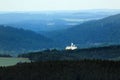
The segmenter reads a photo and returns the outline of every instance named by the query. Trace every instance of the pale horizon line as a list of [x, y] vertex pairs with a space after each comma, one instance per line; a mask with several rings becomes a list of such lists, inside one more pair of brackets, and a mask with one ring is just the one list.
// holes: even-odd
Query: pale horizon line
[[60, 11], [64, 12], [63, 11], [67, 12], [72, 11], [94, 11], [92, 10], [100, 11], [104, 11], [108, 10], [106, 11], [112, 10], [110, 11], [114, 10], [118, 11], [116, 10], [120, 11], [120, 9], [110, 9], [104, 8], [106, 9], [83, 9], [71, 10], [12, 10], [14, 11], [8, 10], [9, 11], [5, 10], [6, 11], [1, 10], [0, 12], [62, 12]]

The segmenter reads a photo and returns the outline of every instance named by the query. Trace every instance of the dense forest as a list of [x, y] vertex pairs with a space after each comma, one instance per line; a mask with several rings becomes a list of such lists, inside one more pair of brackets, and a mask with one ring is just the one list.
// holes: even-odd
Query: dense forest
[[55, 49], [51, 50], [48, 49], [48, 50], [41, 51], [28, 53], [26, 54], [22, 54], [17, 57], [25, 57], [30, 59], [34, 61], [41, 61], [56, 60], [74, 60], [89, 59], [95, 59], [110, 60], [120, 60], [120, 45], [110, 45], [108, 46], [99, 47], [87, 48], [83, 49], [71, 50], [59, 50]]
[[117, 62], [111, 61], [94, 60], [83, 60], [79, 61], [75, 60], [77, 61], [53, 61], [41, 62], [27, 63], [17, 64], [16, 66], [6, 67], [0, 67], [0, 80], [120, 80], [120, 63], [118, 60]]
[[120, 80], [120, 61], [115, 61], [118, 60], [119, 60], [120, 54], [120, 46], [118, 45], [110, 45], [112, 46], [96, 47], [83, 49], [71, 50], [58, 50], [54, 49], [50, 50], [46, 50], [38, 52], [33, 52], [26, 54], [22, 54], [18, 56], [21, 57], [26, 57], [32, 60], [31, 63], [19, 63], [14, 66], [4, 67], [0, 67], [0, 80]]

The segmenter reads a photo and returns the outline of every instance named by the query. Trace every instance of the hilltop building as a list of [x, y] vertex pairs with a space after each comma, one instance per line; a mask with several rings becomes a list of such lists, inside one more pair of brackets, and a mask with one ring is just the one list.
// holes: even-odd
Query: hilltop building
[[72, 42], [71, 45], [72, 46], [68, 46], [64, 49], [69, 50], [73, 50], [77, 49], [77, 45], [76, 47]]

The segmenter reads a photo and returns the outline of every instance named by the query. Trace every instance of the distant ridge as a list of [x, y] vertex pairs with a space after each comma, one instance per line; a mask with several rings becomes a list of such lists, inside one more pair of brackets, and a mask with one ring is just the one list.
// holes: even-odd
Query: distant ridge
[[120, 14], [116, 14], [118, 15], [114, 15], [98, 20], [89, 21], [84, 23], [71, 28], [66, 30], [61, 31], [51, 36], [50, 37], [55, 39], [56, 41], [60, 41], [61, 43], [68, 44], [72, 42], [74, 42], [74, 43], [79, 45], [80, 46], [86, 46], [100, 44], [100, 45], [103, 44], [107, 44], [105, 45], [112, 44], [119, 44], [120, 42]]
[[40, 31], [48, 31], [61, 30], [70, 28], [75, 25], [77, 25], [86, 21], [91, 20], [101, 19], [101, 18], [114, 14], [116, 14], [120, 11], [115, 10], [111, 10], [107, 9], [109, 10], [77, 10], [63, 11], [65, 10], [61, 11], [44, 11], [38, 12], [40, 11], [22, 12], [23, 11], [19, 12], [20, 11], [16, 12], [0, 12], [0, 24], [8, 25], [11, 26], [15, 27], [20, 28], [31, 30], [39, 32]]

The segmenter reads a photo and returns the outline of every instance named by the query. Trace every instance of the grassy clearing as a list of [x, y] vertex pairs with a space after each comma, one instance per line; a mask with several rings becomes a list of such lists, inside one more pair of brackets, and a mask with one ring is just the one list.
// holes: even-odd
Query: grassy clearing
[[29, 62], [31, 61], [27, 58], [10, 58], [0, 57], [0, 66], [11, 66], [17, 64], [19, 62]]

